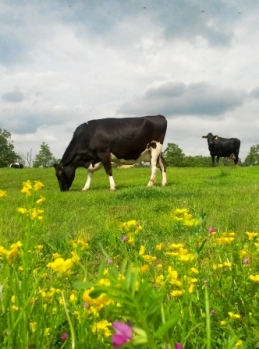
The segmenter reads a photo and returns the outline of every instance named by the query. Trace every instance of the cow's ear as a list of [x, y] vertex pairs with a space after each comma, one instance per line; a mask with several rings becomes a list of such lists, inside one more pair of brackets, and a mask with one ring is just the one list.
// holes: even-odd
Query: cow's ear
[[203, 139], [207, 139], [207, 136], [202, 136]]

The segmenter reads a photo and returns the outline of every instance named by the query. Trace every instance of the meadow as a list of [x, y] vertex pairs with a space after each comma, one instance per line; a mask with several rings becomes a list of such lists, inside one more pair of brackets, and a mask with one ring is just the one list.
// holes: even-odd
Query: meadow
[[81, 192], [87, 175], [85, 169], [78, 169], [75, 180], [69, 192], [61, 193], [53, 169], [0, 169], [0, 342], [3, 349], [24, 348], [28, 349], [59, 348], [157, 348], [170, 349], [225, 348], [259, 348], [259, 258], [259, 167], [228, 167], [220, 166], [216, 168], [168, 168], [168, 187], [160, 188], [161, 177], [159, 173], [154, 187], [146, 188], [150, 173], [150, 168], [114, 169], [114, 176], [117, 187], [116, 192], [110, 192], [108, 180], [103, 170], [96, 173], [93, 179], [90, 192]]

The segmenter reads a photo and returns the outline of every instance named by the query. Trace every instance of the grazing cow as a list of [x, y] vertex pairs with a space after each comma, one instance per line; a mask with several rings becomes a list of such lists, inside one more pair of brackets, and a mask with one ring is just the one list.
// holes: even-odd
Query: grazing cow
[[89, 189], [94, 172], [103, 166], [107, 175], [109, 176], [110, 188], [111, 191], [115, 190], [116, 185], [112, 173], [112, 169], [111, 162], [126, 164], [131, 164], [142, 161], [146, 161], [151, 163], [151, 177], [148, 183], [148, 187], [154, 185], [157, 168], [160, 168], [162, 175], [162, 187], [167, 184], [165, 161], [162, 156], [162, 149], [167, 127], [167, 121], [164, 116], [160, 115], [148, 116], [128, 118], [111, 118], [94, 120], [81, 124], [75, 131], [73, 137], [64, 154], [59, 164], [55, 164], [56, 176], [58, 180], [61, 191], [68, 191], [71, 186], [75, 176], [76, 169], [79, 167], [85, 167], [88, 171], [86, 182], [82, 190], [86, 191]]
[[228, 138], [230, 139], [220, 137], [216, 135], [216, 136], [212, 135], [212, 133], [208, 133], [208, 134], [209, 135], [201, 137], [207, 139], [208, 145], [208, 149], [209, 149], [212, 160], [212, 165], [216, 164], [215, 163], [214, 158], [217, 157], [217, 165], [220, 157], [228, 157], [233, 160], [236, 165], [238, 164], [239, 157], [240, 143], [241, 143], [239, 139], [235, 138]]
[[13, 168], [17, 168], [22, 169], [24, 167], [22, 163], [15, 162], [15, 163], [10, 164], [10, 167]]

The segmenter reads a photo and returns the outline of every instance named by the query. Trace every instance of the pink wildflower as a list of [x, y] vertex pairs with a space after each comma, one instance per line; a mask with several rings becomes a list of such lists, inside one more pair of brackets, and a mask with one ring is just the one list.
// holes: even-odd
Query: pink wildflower
[[60, 339], [63, 341], [67, 340], [68, 336], [68, 334], [64, 332], [64, 333], [61, 334]]
[[112, 339], [112, 344], [114, 349], [118, 349], [119, 348], [132, 339], [132, 330], [131, 326], [128, 325], [121, 322], [115, 322], [117, 321], [113, 322], [113, 327], [115, 331], [115, 334], [113, 334]]
[[179, 343], [175, 343], [175, 349], [184, 349], [184, 347]]

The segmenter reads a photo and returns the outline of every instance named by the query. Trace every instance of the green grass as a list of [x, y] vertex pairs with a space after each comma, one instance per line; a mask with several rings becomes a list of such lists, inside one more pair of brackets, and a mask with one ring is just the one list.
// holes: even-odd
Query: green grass
[[44, 221], [38, 239], [42, 241], [54, 240], [55, 244], [67, 237], [77, 236], [78, 231], [84, 230], [95, 237], [102, 236], [117, 228], [120, 223], [134, 218], [142, 222], [150, 234], [154, 235], [152, 229], [166, 236], [171, 233], [171, 223], [166, 219], [173, 210], [179, 207], [186, 207], [197, 213], [202, 211], [206, 213], [208, 224], [221, 230], [239, 232], [257, 230], [259, 220], [259, 203], [257, 199], [259, 188], [259, 168], [255, 167], [244, 168], [221, 167], [212, 169], [180, 168], [168, 168], [168, 187], [160, 188], [160, 174], [157, 175], [157, 182], [153, 188], [146, 187], [150, 172], [148, 168], [114, 169], [114, 175], [117, 186], [116, 192], [109, 192], [108, 178], [102, 170], [96, 173], [90, 190], [86, 192], [80, 192], [86, 178], [86, 171], [82, 169], [77, 170], [76, 178], [69, 192], [60, 193], [53, 169], [25, 169], [21, 171], [7, 168], [0, 170], [1, 182], [0, 189], [8, 191], [8, 197], [5, 201], [1, 217], [2, 222], [1, 233], [2, 238], [12, 239], [20, 233], [9, 228], [13, 215], [23, 199], [20, 193], [22, 183], [28, 179], [42, 181], [44, 185], [42, 193], [46, 198]]
[[[165, 348], [166, 342], [169, 349], [173, 349], [176, 342], [181, 342], [186, 349], [207, 348], [223, 348], [228, 349], [237, 347], [253, 349], [259, 347], [258, 326], [259, 295], [257, 283], [249, 280], [250, 275], [257, 275], [259, 269], [258, 236], [248, 240], [246, 232], [259, 232], [259, 203], [257, 199], [259, 188], [259, 167], [219, 167], [215, 168], [167, 168], [168, 186], [164, 188], [160, 187], [161, 177], [159, 173], [154, 188], [146, 187], [150, 174], [150, 168], [114, 169], [114, 176], [117, 187], [116, 192], [110, 192], [108, 179], [103, 170], [98, 171], [93, 178], [91, 189], [85, 193], [81, 191], [86, 179], [86, 171], [78, 168], [75, 180], [69, 192], [61, 193], [53, 169], [29, 169], [17, 170], [8, 168], [0, 169], [0, 190], [6, 191], [7, 196], [0, 199], [0, 337], [3, 349], [29, 347], [33, 349], [53, 348], [111, 348], [111, 329], [108, 336], [99, 337], [92, 329], [96, 322], [106, 320], [110, 323], [116, 320], [125, 321], [130, 320], [135, 327], [141, 328], [142, 338], [137, 330], [133, 341], [126, 344], [125, 348]], [[83, 308], [82, 297], [91, 286], [95, 289], [94, 299], [104, 292], [114, 303], [103, 308], [96, 306], [98, 316]], [[60, 253], [65, 260], [71, 258], [71, 249], [79, 255], [80, 261], [74, 265], [72, 274], [52, 271], [48, 264], [53, 261], [52, 253]], [[47, 199], [39, 206], [44, 210], [42, 222], [34, 221], [16, 211], [18, 207], [33, 208], [40, 195]], [[174, 210], [185, 208], [201, 223], [196, 227], [186, 228], [183, 224], [175, 222]], [[170, 256], [170, 244], [181, 243], [195, 259], [185, 263]], [[175, 289], [168, 274], [168, 267], [178, 271], [183, 296], [175, 299], [169, 295]], [[26, 180], [42, 182], [45, 186], [30, 197], [20, 192]], [[137, 236], [124, 230], [121, 223], [136, 220], [143, 229]], [[11, 244], [21, 241], [23, 246], [14, 251], [14, 261], [8, 263], [4, 253], [1, 258], [1, 246], [12, 252]], [[80, 238], [89, 243], [89, 249], [82, 251], [77, 247], [71, 247], [71, 241]], [[145, 246], [145, 253], [156, 258], [155, 262], [145, 262], [139, 252], [141, 246]], [[223, 244], [214, 239], [231, 236], [232, 231], [236, 234], [235, 241]], [[135, 238], [135, 246], [122, 242], [122, 235]], [[241, 320], [228, 319], [228, 311], [241, 315]], [[194, 292], [188, 291], [193, 277], [196, 277]], [[208, 227], [213, 227], [217, 233], [215, 238], [208, 233]], [[45, 295], [52, 287], [56, 290], [49, 300]], [[60, 333], [69, 333], [68, 340], [60, 341]], [[198, 276], [190, 274], [190, 267], [199, 269]], [[109, 279], [110, 286], [105, 288], [98, 283]], [[249, 266], [242, 265], [242, 256], [249, 259]], [[143, 276], [140, 269], [148, 264], [148, 270]], [[69, 301], [71, 294], [77, 295], [77, 302]], [[160, 252], [155, 246], [161, 243], [165, 246]], [[34, 323], [43, 330], [33, 331]], [[42, 253], [37, 250], [36, 245], [43, 245]], [[142, 346], [134, 346], [137, 341], [143, 342]], [[18, 310], [12, 310], [11, 306], [17, 306]], [[219, 324], [226, 320], [225, 327]], [[211, 315], [210, 310], [215, 311], [216, 315]], [[106, 264], [110, 258], [113, 264]], [[113, 306], [119, 301], [120, 307]], [[43, 331], [51, 331], [49, 336]]]

